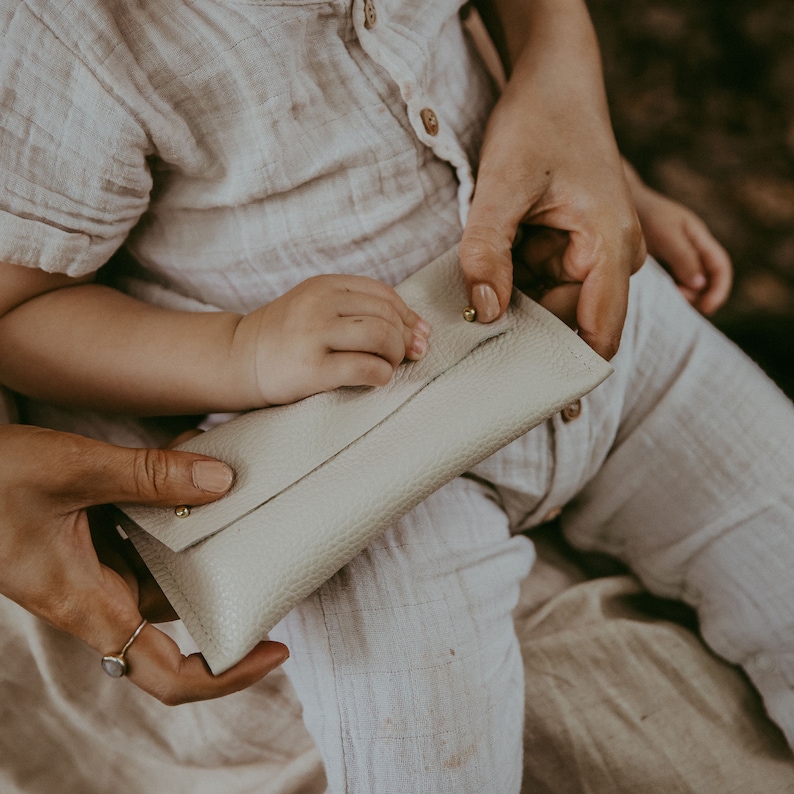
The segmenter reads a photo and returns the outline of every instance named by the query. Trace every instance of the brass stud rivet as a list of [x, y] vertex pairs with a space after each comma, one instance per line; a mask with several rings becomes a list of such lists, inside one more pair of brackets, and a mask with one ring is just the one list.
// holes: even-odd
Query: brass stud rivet
[[174, 511], [176, 516], [180, 518], [185, 518], [190, 516], [191, 512], [190, 507], [185, 505], [181, 505], [176, 507]]
[[476, 310], [473, 306], [468, 306], [463, 309], [462, 315], [464, 319], [468, 322], [474, 322], [476, 318]]

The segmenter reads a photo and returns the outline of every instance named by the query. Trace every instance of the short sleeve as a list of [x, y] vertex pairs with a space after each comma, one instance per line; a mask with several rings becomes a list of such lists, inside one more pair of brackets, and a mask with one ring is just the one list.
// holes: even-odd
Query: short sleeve
[[76, 276], [92, 273], [108, 260], [147, 208], [152, 181], [146, 160], [151, 148], [146, 133], [107, 86], [99, 81], [82, 59], [23, 3], [13, 4], [0, 14], [3, 40], [0, 55], [0, 240], [0, 261]]

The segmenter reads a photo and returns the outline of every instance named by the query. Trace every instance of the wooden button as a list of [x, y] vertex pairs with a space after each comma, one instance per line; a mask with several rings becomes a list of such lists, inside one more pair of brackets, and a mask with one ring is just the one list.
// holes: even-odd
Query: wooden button
[[365, 0], [364, 5], [364, 24], [367, 29], [371, 29], [376, 25], [377, 19], [377, 14], [375, 5], [373, 0]]
[[580, 399], [575, 401], [576, 402], [571, 403], [563, 408], [561, 415], [563, 421], [567, 423], [576, 419], [581, 415], [582, 408]]
[[429, 135], [434, 136], [438, 134], [439, 129], [439, 125], [437, 117], [434, 111], [430, 108], [425, 108], [420, 111], [420, 116], [426, 131]]

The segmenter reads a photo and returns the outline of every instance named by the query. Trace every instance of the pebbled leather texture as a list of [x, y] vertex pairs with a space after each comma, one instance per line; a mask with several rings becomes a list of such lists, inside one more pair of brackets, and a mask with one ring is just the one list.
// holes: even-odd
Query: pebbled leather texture
[[241, 659], [291, 608], [329, 578], [381, 532], [438, 488], [599, 385], [612, 368], [560, 321], [516, 290], [506, 315], [493, 324], [466, 323], [461, 314], [467, 298], [455, 248], [410, 277], [397, 290], [432, 326], [429, 352], [421, 362], [403, 363], [388, 386], [377, 389], [341, 389], [290, 405], [255, 411], [210, 431], [182, 446], [229, 462], [237, 473], [232, 493], [212, 505], [193, 509], [187, 518], [177, 518], [173, 510], [123, 505], [122, 525], [217, 675]]

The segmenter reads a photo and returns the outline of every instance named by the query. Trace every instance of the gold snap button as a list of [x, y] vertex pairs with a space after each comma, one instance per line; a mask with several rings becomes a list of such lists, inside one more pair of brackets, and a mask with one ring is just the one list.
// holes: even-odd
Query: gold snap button
[[365, 0], [364, 5], [364, 24], [367, 29], [374, 27], [377, 21], [377, 12], [373, 0]]
[[563, 408], [561, 415], [563, 421], [567, 423], [576, 419], [579, 417], [582, 411], [581, 400], [576, 400], [575, 402], [571, 403]]
[[181, 505], [176, 507], [174, 511], [176, 516], [180, 518], [185, 518], [190, 516], [191, 512], [190, 507], [185, 505]]
[[420, 111], [420, 116], [426, 131], [429, 135], [434, 136], [438, 134], [439, 129], [439, 125], [437, 117], [434, 111], [430, 108], [425, 108]]

